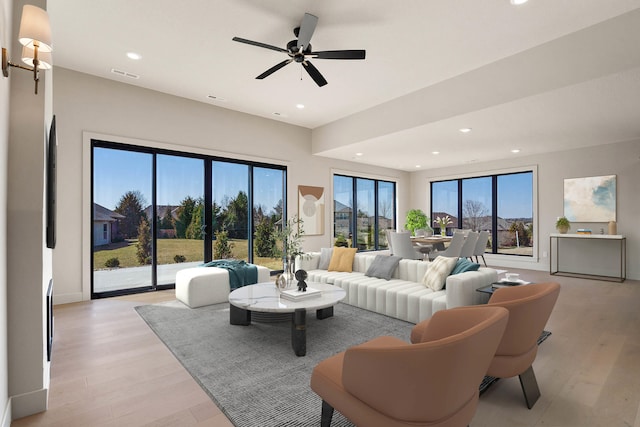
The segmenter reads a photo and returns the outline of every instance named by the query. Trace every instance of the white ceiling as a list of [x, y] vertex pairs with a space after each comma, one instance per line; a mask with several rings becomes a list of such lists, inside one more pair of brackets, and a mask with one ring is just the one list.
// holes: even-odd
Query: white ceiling
[[[406, 170], [424, 169], [515, 156], [509, 150], [517, 148], [527, 155], [640, 138], [640, 0], [532, 0], [518, 7], [505, 0], [404, 0], [396, 3], [383, 0], [191, 0], [179, 2], [171, 0], [48, 0], [48, 8], [54, 35], [54, 65], [312, 129], [314, 154]], [[306, 11], [320, 18], [311, 42], [314, 50], [367, 49], [365, 61], [312, 60], [329, 83], [320, 89], [295, 62], [260, 81], [254, 77], [286, 58], [286, 54], [231, 41], [236, 36], [285, 48]], [[138, 76], [137, 80], [111, 73], [112, 68]], [[140, 61], [128, 59], [126, 53], [132, 51], [143, 55]], [[457, 130], [465, 126], [474, 129], [465, 135]], [[225, 101], [208, 99], [211, 94]]]

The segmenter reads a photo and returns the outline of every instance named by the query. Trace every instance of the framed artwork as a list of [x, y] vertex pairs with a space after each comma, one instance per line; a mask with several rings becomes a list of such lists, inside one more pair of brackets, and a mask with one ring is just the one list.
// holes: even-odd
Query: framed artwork
[[604, 176], [564, 179], [564, 215], [570, 222], [607, 222], [616, 220], [616, 175], [609, 175]]
[[298, 210], [298, 216], [303, 222], [305, 235], [324, 235], [324, 221], [325, 199], [323, 187], [305, 186], [299, 185], [298, 190], [299, 203]]

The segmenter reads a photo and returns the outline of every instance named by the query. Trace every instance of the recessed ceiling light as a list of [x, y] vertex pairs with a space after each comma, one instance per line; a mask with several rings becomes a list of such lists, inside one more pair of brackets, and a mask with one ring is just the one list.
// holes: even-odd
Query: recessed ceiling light
[[416, 165], [415, 168], [421, 168], [421, 165]]
[[279, 117], [286, 117], [288, 116], [284, 113], [277, 112], [273, 112], [272, 114]]
[[358, 152], [357, 151], [356, 156], [363, 156], [363, 153], [362, 152]]
[[471, 131], [473, 129], [471, 128], [462, 128], [458, 130], [463, 133], [467, 133]]
[[127, 57], [133, 60], [139, 60], [143, 57], [139, 54], [134, 52], [129, 52], [125, 55], [127, 55]]
[[438, 151], [433, 151], [432, 153], [433, 155], [437, 155], [441, 153]]
[[522, 150], [518, 149], [512, 149], [511, 152], [514, 153], [518, 153]]
[[226, 100], [225, 98], [213, 95], [207, 95], [207, 98], [217, 101], [222, 102], [226, 102]]
[[525, 3], [529, 0], [510, 0], [511, 4], [514, 5], [520, 5]]
[[305, 108], [304, 104], [300, 104], [300, 103], [295, 106], [299, 109], [303, 109]]

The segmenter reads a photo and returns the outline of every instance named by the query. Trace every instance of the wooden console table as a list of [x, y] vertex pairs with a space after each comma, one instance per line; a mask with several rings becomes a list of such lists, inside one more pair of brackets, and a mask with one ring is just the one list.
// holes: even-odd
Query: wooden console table
[[[557, 275], [590, 278], [600, 280], [623, 282], [626, 278], [626, 237], [622, 235], [578, 234], [567, 234], [551, 233], [550, 238], [550, 247], [549, 251], [550, 263], [550, 275]], [[561, 256], [561, 248], [565, 251]]]

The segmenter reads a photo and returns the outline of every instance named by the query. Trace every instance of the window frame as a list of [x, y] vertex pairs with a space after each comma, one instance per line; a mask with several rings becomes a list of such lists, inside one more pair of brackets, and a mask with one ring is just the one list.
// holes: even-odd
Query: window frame
[[358, 249], [363, 252], [375, 251], [388, 249], [388, 242], [386, 247], [380, 248], [380, 196], [380, 183], [391, 184], [393, 189], [391, 212], [393, 216], [391, 229], [397, 228], [397, 183], [395, 180], [356, 174], [342, 171], [334, 171], [332, 174], [332, 221], [331, 230], [332, 246], [336, 239], [335, 182], [336, 177], [351, 179], [352, 213], [349, 226], [353, 231], [351, 237], [344, 236], [351, 240], [351, 247], [357, 247], [358, 235], [357, 213], [358, 207], [358, 180], [373, 181], [373, 186], [374, 196], [372, 205], [374, 210], [372, 223], [373, 229], [373, 248]]
[[[452, 228], [461, 228], [463, 219], [463, 197], [462, 184], [464, 180], [468, 179], [483, 178], [490, 177], [492, 182], [492, 205], [490, 209], [491, 213], [491, 230], [490, 239], [492, 243], [491, 252], [485, 253], [495, 256], [505, 256], [511, 259], [518, 258], [519, 261], [532, 262], [538, 262], [539, 258], [539, 250], [540, 244], [538, 236], [539, 232], [538, 221], [538, 169], [536, 165], [517, 167], [494, 170], [489, 173], [485, 172], [479, 172], [429, 178], [427, 187], [430, 217], [433, 222], [433, 185], [440, 182], [453, 181], [457, 181], [458, 195], [457, 218], [458, 224], [452, 224]], [[531, 173], [532, 183], [532, 221], [533, 229], [532, 236], [533, 242], [531, 255], [500, 253], [497, 249], [498, 243], [495, 237], [497, 226], [498, 205], [497, 182], [499, 176], [522, 174], [523, 173]]]

